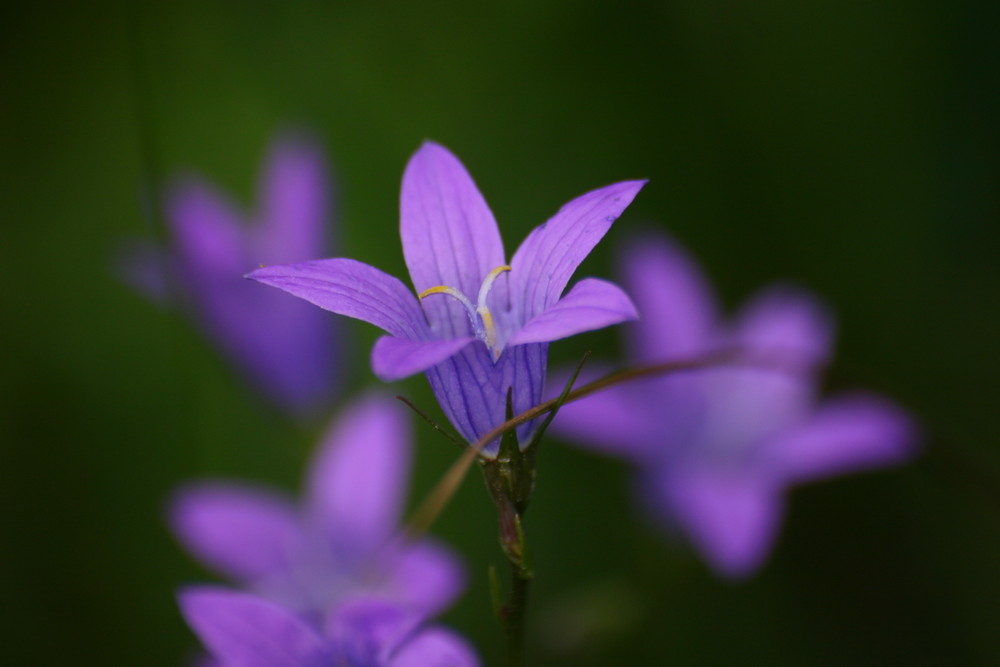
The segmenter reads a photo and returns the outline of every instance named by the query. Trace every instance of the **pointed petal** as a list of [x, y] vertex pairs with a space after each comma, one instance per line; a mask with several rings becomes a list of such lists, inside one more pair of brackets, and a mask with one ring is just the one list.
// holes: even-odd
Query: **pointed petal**
[[[401, 196], [401, 217], [400, 230], [405, 260], [417, 293], [441, 284], [452, 287], [474, 299], [481, 284], [491, 270], [506, 263], [503, 247], [494, 217], [472, 179], [460, 161], [444, 147], [427, 141], [410, 160], [404, 173]], [[455, 337], [469, 335], [470, 329], [466, 313], [452, 298], [427, 299], [423, 304], [432, 325], [441, 327], [437, 337]]]
[[914, 455], [918, 438], [918, 430], [913, 418], [897, 406], [882, 397], [866, 394], [854, 394], [833, 398], [823, 403], [805, 424], [776, 438], [768, 447], [780, 478], [795, 483], [866, 469], [901, 463]]
[[[625, 346], [632, 363], [652, 363], [696, 357], [721, 344], [715, 300], [709, 284], [697, 265], [678, 244], [665, 235], [648, 234], [632, 239], [618, 254], [618, 271], [639, 312], [640, 321], [623, 326]], [[676, 447], [689, 440], [702, 422], [705, 405], [703, 387], [705, 383], [703, 373], [680, 373], [656, 377], [635, 385], [634, 398], [648, 419], [659, 423], [659, 432], [655, 439], [661, 449], [670, 446]]]
[[398, 601], [407, 608], [429, 616], [439, 613], [451, 605], [466, 586], [466, 573], [461, 561], [452, 550], [431, 540], [423, 540], [417, 543], [405, 545], [392, 559], [387, 587], [393, 599]]
[[783, 502], [779, 494], [766, 480], [752, 475], [733, 472], [690, 469], [680, 469], [659, 478], [657, 492], [664, 506], [660, 507], [681, 524], [697, 548], [719, 574], [734, 578], [747, 577], [760, 567], [770, 550], [783, 514]]
[[241, 327], [247, 327], [247, 305], [255, 303], [255, 291], [237, 277], [253, 266], [247, 256], [246, 230], [236, 209], [224, 196], [199, 178], [188, 177], [174, 183], [166, 195], [166, 217], [172, 232], [172, 245], [169, 265], [210, 338], [235, 362], [241, 364], [248, 358], [246, 351], [255, 346], [247, 337], [240, 335]]
[[307, 503], [308, 513], [317, 533], [332, 541], [346, 558], [363, 559], [371, 556], [394, 534], [406, 494], [412, 444], [410, 430], [403, 407], [393, 400], [373, 394], [346, 407], [330, 428], [312, 464], [307, 483]]
[[440, 627], [430, 627], [421, 631], [404, 643], [390, 660], [387, 667], [477, 667], [481, 664], [474, 650], [466, 640], [453, 632]]
[[549, 220], [532, 231], [517, 250], [510, 263], [510, 301], [515, 311], [515, 321], [522, 324], [554, 304], [559, 298], [575, 270], [642, 188], [646, 181], [629, 181], [610, 185], [583, 195], [567, 203]]
[[265, 267], [250, 273], [245, 277], [283, 290], [332, 312], [368, 322], [397, 337], [419, 339], [426, 338], [426, 325], [423, 314], [415, 297], [399, 280], [369, 265], [345, 257], [285, 265]]
[[392, 382], [426, 370], [450, 357], [477, 339], [470, 337], [439, 340], [413, 340], [383, 335], [376, 343], [372, 350], [371, 363], [374, 374], [384, 382]]
[[735, 342], [750, 349], [769, 351], [788, 355], [791, 361], [800, 361], [806, 364], [823, 364], [828, 357], [832, 343], [834, 325], [830, 313], [815, 297], [797, 288], [786, 286], [776, 286], [764, 290], [757, 295], [742, 309], [738, 319]]
[[[511, 388], [514, 412], [519, 413], [541, 402], [547, 358], [547, 344], [527, 344], [506, 348], [495, 365], [485, 345], [469, 345], [439, 364], [428, 369], [426, 375], [439, 404], [453, 425], [465, 439], [471, 443], [505, 421], [507, 391]], [[525, 443], [537, 424], [533, 421], [518, 427], [517, 432], [521, 443]], [[497, 442], [483, 450], [486, 455], [495, 454]]]
[[640, 316], [639, 322], [624, 329], [631, 344], [628, 347], [633, 362], [646, 362], [680, 358], [698, 353], [715, 344], [717, 316], [714, 297], [704, 276], [696, 264], [681, 247], [664, 236], [647, 235], [631, 240], [618, 255], [618, 270], [629, 295], [633, 298]]
[[301, 537], [296, 510], [288, 500], [270, 491], [245, 485], [218, 482], [193, 485], [183, 488], [176, 493], [169, 508], [169, 519], [174, 534], [191, 553], [212, 569], [240, 581], [250, 582], [288, 570], [291, 556], [300, 543]]
[[245, 667], [320, 667], [331, 660], [318, 633], [286, 609], [255, 596], [214, 587], [192, 587], [180, 592], [178, 597], [181, 610], [187, 622], [214, 656], [224, 664]]
[[326, 255], [330, 210], [330, 175], [323, 152], [317, 141], [304, 134], [285, 134], [277, 138], [271, 146], [259, 184], [260, 202], [260, 233], [258, 238], [256, 263], [279, 264], [305, 261]]
[[532, 319], [512, 335], [507, 344], [512, 346], [521, 344], [549, 342], [587, 331], [599, 329], [638, 317], [635, 307], [626, 293], [619, 287], [609, 282], [594, 278], [587, 278], [576, 284], [564, 297]]
[[198, 282], [210, 277], [240, 274], [250, 268], [245, 266], [247, 245], [240, 213], [230, 201], [209, 184], [198, 177], [189, 176], [178, 180], [170, 187], [166, 196], [166, 218], [171, 228], [182, 271], [186, 273], [186, 278], [194, 282], [194, 287], [198, 287]]
[[187, 179], [176, 184], [168, 194], [167, 215], [174, 233], [174, 247], [169, 266], [179, 279], [207, 335], [226, 357], [260, 390], [280, 406], [294, 413], [306, 412], [332, 390], [333, 323], [313, 309], [248, 283], [239, 277], [262, 259], [250, 240], [258, 231], [242, 223], [236, 209], [211, 187], [197, 179]]
[[[624, 383], [595, 393], [577, 401], [565, 404], [560, 410], [551, 425], [552, 432], [575, 445], [597, 452], [641, 462], [655, 449], [660, 438], [657, 415], [650, 408], [647, 383]], [[598, 379], [612, 370], [610, 366], [588, 364], [584, 371], [586, 375], [578, 378], [577, 386]], [[562, 372], [557, 374], [549, 384], [549, 393], [557, 395], [571, 376]]]

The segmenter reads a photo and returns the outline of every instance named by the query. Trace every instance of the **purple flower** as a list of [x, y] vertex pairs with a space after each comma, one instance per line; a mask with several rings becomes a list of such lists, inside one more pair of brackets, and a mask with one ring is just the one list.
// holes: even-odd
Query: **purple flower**
[[327, 228], [330, 213], [328, 168], [319, 145], [303, 137], [287, 135], [274, 140], [259, 182], [257, 212], [245, 216], [229, 198], [200, 176], [188, 176], [177, 180], [167, 193], [165, 206], [171, 241], [170, 249], [164, 251], [147, 246], [134, 249], [126, 259], [126, 272], [131, 283], [156, 300], [165, 300], [176, 290], [208, 338], [230, 362], [273, 403], [294, 414], [310, 413], [331, 395], [335, 384], [333, 323], [313, 309], [247, 283], [241, 276], [261, 264], [300, 261], [323, 253], [327, 247]]
[[641, 495], [654, 512], [671, 525], [679, 525], [716, 571], [730, 577], [746, 576], [760, 566], [772, 546], [783, 512], [785, 491], [789, 486], [842, 473], [898, 463], [913, 455], [917, 429], [909, 416], [885, 398], [865, 393], [849, 393], [818, 401], [816, 369], [825, 360], [831, 345], [832, 323], [819, 304], [808, 295], [785, 287], [771, 288], [754, 297], [730, 326], [721, 323], [711, 292], [697, 267], [677, 246], [656, 238], [646, 238], [628, 248], [623, 258], [624, 283], [636, 300], [642, 319], [628, 328], [625, 344], [633, 363], [645, 363], [693, 357], [717, 347], [732, 345], [796, 362], [801, 371], [729, 366], [621, 385], [563, 408], [552, 427], [563, 436], [582, 445], [631, 460], [639, 468]]
[[193, 587], [180, 592], [179, 603], [184, 617], [221, 666], [248, 667], [474, 667], [480, 664], [473, 650], [461, 637], [441, 627], [424, 625], [422, 618], [383, 600], [372, 598], [354, 599], [339, 605], [323, 618], [309, 619], [273, 602], [249, 594], [212, 587]]
[[176, 494], [170, 509], [171, 526], [182, 543], [208, 566], [259, 595], [302, 613], [321, 613], [339, 601], [356, 594], [376, 594], [409, 610], [434, 614], [449, 605], [465, 585], [461, 566], [450, 551], [427, 539], [412, 543], [399, 541], [397, 524], [405, 494], [411, 444], [406, 420], [397, 402], [381, 397], [368, 397], [345, 409], [338, 422], [334, 424], [316, 456], [306, 482], [305, 501], [300, 508], [278, 493], [244, 484], [217, 482], [190, 485]]
[[[493, 214], [462, 164], [446, 149], [428, 141], [411, 159], [403, 176], [400, 229], [404, 255], [418, 298], [401, 281], [363, 263], [342, 258], [263, 268], [247, 277], [282, 289], [333, 312], [370, 322], [390, 334], [378, 340], [371, 353], [375, 375], [389, 382], [424, 370], [444, 412], [467, 440], [473, 441], [504, 420], [507, 391], [511, 389], [515, 413], [536, 405], [542, 396], [548, 342], [636, 317], [634, 307], [625, 293], [612, 283], [592, 278], [582, 280], [562, 296], [573, 272], [641, 189], [645, 181], [623, 182], [595, 190], [569, 202], [547, 222], [531, 232], [508, 263]], [[522, 443], [529, 439], [531, 424], [518, 431]]]

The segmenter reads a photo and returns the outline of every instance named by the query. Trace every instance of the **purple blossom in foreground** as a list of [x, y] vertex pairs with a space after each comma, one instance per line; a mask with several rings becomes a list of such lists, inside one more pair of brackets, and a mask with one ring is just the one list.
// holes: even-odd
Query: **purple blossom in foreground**
[[179, 601], [183, 616], [221, 666], [242, 667], [474, 667], [480, 664], [474, 652], [464, 639], [441, 627], [424, 625], [422, 618], [385, 601], [374, 598], [361, 598], [343, 602], [321, 619], [305, 618], [280, 605], [255, 596], [214, 587], [192, 587], [180, 592]]
[[[626, 294], [614, 284], [592, 278], [582, 279], [565, 296], [561, 295], [574, 271], [644, 185], [644, 181], [623, 182], [595, 190], [569, 202], [547, 222], [531, 232], [507, 264], [496, 221], [481, 194], [460, 161], [443, 147], [428, 141], [412, 157], [403, 176], [400, 227], [404, 256], [419, 299], [400, 281], [369, 265], [343, 258], [261, 268], [247, 277], [279, 288], [333, 312], [374, 323], [390, 335], [380, 338], [372, 350], [371, 364], [377, 377], [390, 382], [424, 370], [435, 394], [449, 419], [467, 440], [474, 441], [504, 420], [507, 394], [510, 388], [515, 413], [536, 405], [542, 397], [548, 342], [635, 318], [634, 307]], [[531, 436], [531, 423], [518, 430], [522, 444]]]
[[783, 513], [785, 492], [791, 485], [849, 472], [899, 463], [912, 456], [918, 434], [910, 416], [886, 399], [868, 393], [848, 393], [818, 401], [816, 369], [825, 361], [831, 345], [832, 323], [814, 298], [789, 288], [771, 288], [760, 293], [744, 308], [732, 326], [721, 322], [710, 290], [696, 265], [674, 244], [649, 237], [627, 249], [622, 264], [624, 283], [635, 298], [642, 320], [628, 328], [625, 343], [634, 364], [695, 357], [717, 347], [735, 345], [797, 364], [798, 371], [728, 366], [625, 384], [564, 407], [552, 426], [561, 435], [584, 446], [631, 460], [638, 467], [641, 495], [653, 511], [671, 525], [679, 525], [717, 572], [732, 577], [747, 576], [762, 564], [775, 538]]
[[326, 252], [330, 212], [329, 171], [319, 145], [300, 136], [283, 136], [273, 143], [260, 176], [257, 211], [247, 217], [227, 196], [201, 177], [190, 176], [177, 180], [165, 196], [165, 212], [171, 243], [166, 251], [145, 244], [130, 251], [125, 269], [129, 281], [156, 301], [168, 300], [176, 291], [212, 343], [267, 398], [292, 414], [308, 413], [321, 406], [334, 390], [334, 323], [306, 305], [279, 296], [241, 279], [246, 272], [263, 264], [300, 261]]
[[447, 549], [429, 540], [407, 543], [398, 539], [398, 521], [405, 495], [411, 445], [409, 430], [400, 405], [388, 398], [369, 397], [345, 409], [317, 453], [306, 482], [305, 502], [300, 507], [276, 492], [238, 483], [210, 482], [187, 486], [177, 493], [169, 510], [172, 528], [182, 543], [206, 565], [255, 593], [298, 612], [320, 614], [351, 595], [374, 594], [417, 613], [436, 613], [450, 604], [464, 587], [464, 575], [456, 557]]

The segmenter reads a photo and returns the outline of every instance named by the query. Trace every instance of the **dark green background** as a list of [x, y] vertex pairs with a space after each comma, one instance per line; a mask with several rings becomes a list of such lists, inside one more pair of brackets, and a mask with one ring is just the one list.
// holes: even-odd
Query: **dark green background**
[[[923, 457], [907, 468], [832, 481], [795, 491], [786, 527], [769, 564], [748, 584], [721, 583], [692, 555], [634, 521], [625, 468], [552, 443], [541, 456], [537, 495], [527, 524], [538, 574], [530, 619], [534, 664], [1000, 664], [1000, 430], [997, 426], [1000, 322], [997, 242], [997, 5], [993, 2], [684, 0], [667, 2], [178, 2], [153, 6], [89, 3], [9, 8], [0, 17], [0, 218], [2, 225], [0, 464], [2, 648], [5, 663], [23, 665], [177, 665], [194, 647], [171, 597], [178, 583], [210, 578], [182, 553], [162, 526], [163, 498], [181, 480], [208, 474], [248, 477], [294, 488], [318, 428], [294, 429], [245, 391], [180, 315], [154, 307], [119, 283], [111, 263], [121, 240], [147, 234], [150, 185], [181, 168], [196, 168], [249, 204], [259, 161], [273, 132], [291, 121], [318, 129], [339, 174], [339, 251], [405, 276], [396, 234], [399, 179], [406, 159], [425, 137], [443, 142], [464, 159], [498, 217], [508, 250], [568, 198], [618, 179], [646, 177], [652, 181], [580, 274], [609, 275], [612, 243], [643, 223], [664, 225], [703, 261], [729, 307], [772, 279], [792, 279], [824, 295], [841, 319], [835, 384], [866, 385], [889, 393], [921, 415], [929, 433]], [[474, 578], [467, 596], [444, 619], [476, 641], [488, 665], [502, 664], [499, 632], [491, 620], [485, 582], [487, 563], [501, 564], [490, 506], [479, 480], [470, 478], [435, 530], [466, 554]], [[427, 491], [455, 453], [421, 425], [414, 498]], [[375, 331], [357, 325], [344, 373], [352, 389], [375, 384], [364, 362]], [[602, 332], [555, 345], [554, 358], [567, 362], [587, 348], [614, 355], [614, 335]], [[391, 387], [433, 407], [422, 378]]]

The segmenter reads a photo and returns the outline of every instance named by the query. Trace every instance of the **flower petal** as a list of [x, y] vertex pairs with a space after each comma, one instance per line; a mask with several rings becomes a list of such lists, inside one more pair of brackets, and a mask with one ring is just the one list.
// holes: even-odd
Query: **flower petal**
[[576, 284], [567, 295], [533, 318], [511, 336], [507, 342], [510, 346], [532, 343], [550, 342], [586, 331], [590, 331], [637, 318], [636, 309], [629, 297], [621, 288], [609, 282], [594, 278], [587, 278]]
[[374, 374], [384, 382], [399, 380], [422, 371], [449, 358], [476, 339], [472, 337], [467, 337], [439, 340], [414, 340], [383, 335], [376, 343], [371, 352], [371, 363]]
[[656, 481], [659, 508], [682, 525], [694, 544], [717, 572], [728, 577], [737, 578], [748, 576], [760, 566], [770, 550], [783, 514], [783, 502], [778, 491], [765, 479], [757, 476], [726, 471], [684, 468], [671, 471]]
[[853, 471], [901, 463], [913, 455], [918, 438], [918, 430], [914, 421], [905, 411], [882, 397], [866, 394], [853, 394], [830, 399], [823, 403], [806, 423], [775, 439], [768, 446], [780, 478], [796, 483]]
[[817, 390], [818, 365], [824, 361], [829, 350], [832, 325], [825, 311], [817, 301], [806, 293], [783, 287], [767, 289], [752, 300], [743, 310], [734, 333], [730, 334], [731, 341], [754, 353], [763, 353], [773, 366], [719, 366], [693, 375], [705, 396], [705, 412], [700, 416], [704, 425], [701, 439], [716, 442], [728, 442], [729, 451], [747, 450], [805, 420], [813, 407]]
[[[660, 439], [657, 401], [650, 401], [648, 382], [627, 383], [596, 392], [580, 400], [564, 405], [559, 411], [550, 428], [558, 436], [586, 449], [643, 463], [646, 457], [654, 451]], [[583, 372], [587, 374], [577, 379], [577, 386], [599, 378], [611, 371], [610, 367], [597, 368], [589, 363]], [[549, 384], [549, 393], [559, 394], [570, 376], [567, 372], [561, 372]]]
[[255, 263], [278, 264], [306, 261], [326, 254], [327, 232], [330, 214], [330, 177], [323, 151], [316, 141], [303, 134], [286, 134], [276, 139], [271, 146], [259, 184], [260, 202], [259, 218], [260, 224], [256, 247]]
[[408, 608], [427, 615], [435, 615], [452, 604], [466, 586], [466, 573], [461, 561], [451, 549], [431, 540], [423, 540], [414, 544], [406, 544], [392, 557], [387, 587], [393, 598]]
[[403, 644], [388, 663], [387, 667], [477, 667], [481, 664], [475, 652], [466, 640], [455, 633], [440, 627], [430, 627], [419, 632]]
[[331, 663], [332, 657], [325, 649], [321, 636], [304, 622], [284, 608], [255, 596], [214, 587], [193, 587], [180, 592], [178, 598], [182, 613], [190, 626], [216, 658], [224, 664], [246, 667], [317, 667]]
[[171, 185], [166, 196], [166, 218], [171, 228], [182, 276], [196, 287], [204, 280], [226, 275], [235, 276], [248, 270], [246, 253], [247, 247], [241, 216], [236, 208], [228, 199], [209, 184], [198, 177], [189, 176], [178, 180]]
[[734, 342], [753, 350], [771, 351], [788, 355], [790, 361], [801, 362], [808, 365], [823, 364], [828, 357], [832, 343], [834, 325], [831, 314], [816, 298], [805, 292], [791, 286], [776, 286], [764, 290], [758, 294], [742, 309], [738, 319]]
[[554, 304], [559, 298], [575, 270], [642, 188], [646, 181], [629, 181], [610, 185], [583, 195], [564, 205], [552, 218], [532, 231], [517, 250], [510, 263], [510, 301], [515, 313], [515, 321], [521, 325]]
[[189, 551], [208, 566], [225, 575], [244, 582], [250, 582], [280, 573], [289, 568], [291, 556], [300, 543], [301, 535], [296, 511], [288, 500], [270, 491], [245, 485], [217, 482], [192, 485], [176, 492], [169, 509], [170, 524], [175, 535]]
[[[482, 282], [490, 271], [506, 262], [502, 243], [494, 217], [472, 179], [460, 161], [444, 147], [427, 141], [411, 158], [404, 173], [401, 196], [401, 216], [400, 231], [405, 260], [417, 293], [440, 284], [452, 287], [474, 299]], [[436, 337], [455, 337], [469, 335], [470, 327], [465, 310], [451, 298], [427, 299], [423, 304], [433, 325], [442, 327]]]
[[426, 371], [426, 375], [440, 406], [453, 425], [468, 442], [472, 443], [504, 419], [505, 387], [510, 386], [509, 364], [503, 359], [494, 364], [485, 345], [470, 345]]
[[[486, 346], [473, 344], [467, 346], [444, 361], [428, 369], [426, 375], [439, 404], [453, 425], [470, 444], [505, 421], [508, 389], [512, 390], [512, 401], [515, 415], [541, 402], [547, 358], [547, 344], [529, 344], [510, 347], [504, 350], [499, 360], [494, 363]], [[533, 420], [517, 428], [517, 433], [521, 443], [526, 443], [536, 424]], [[499, 443], [495, 442], [484, 450], [485, 455], [493, 455]]]
[[250, 273], [245, 277], [283, 290], [332, 312], [368, 322], [395, 336], [416, 339], [426, 338], [427, 329], [423, 314], [415, 297], [401, 281], [369, 265], [345, 257], [293, 264], [265, 267]]
[[372, 556], [395, 532], [406, 491], [412, 445], [410, 430], [403, 407], [391, 399], [374, 395], [347, 406], [332, 425], [315, 457], [307, 483], [307, 507], [310, 520], [315, 522], [315, 532], [333, 542], [341, 553], [349, 559], [365, 559]]
[[373, 597], [360, 597], [342, 604], [328, 616], [326, 634], [334, 639], [341, 648], [345, 659], [344, 664], [369, 666], [384, 665], [392, 653], [420, 623], [421, 618], [389, 602]]
[[714, 296], [700, 269], [687, 255], [679, 245], [662, 236], [648, 235], [631, 240], [618, 255], [618, 271], [629, 295], [633, 298], [640, 316], [640, 322], [623, 328], [627, 337], [630, 360], [637, 363], [683, 358], [702, 352], [714, 342], [717, 317]]
[[[294, 413], [303, 414], [327, 396], [335, 383], [332, 371], [333, 346], [331, 342], [333, 323], [313, 308], [251, 285], [238, 277], [262, 261], [278, 260], [285, 253], [264, 248], [255, 238], [263, 231], [244, 224], [234, 206], [212, 188], [199, 180], [190, 178], [175, 184], [168, 196], [167, 215], [174, 233], [174, 247], [170, 267], [179, 279], [207, 335], [221, 351], [251, 382], [276, 403]], [[320, 237], [312, 249], [302, 248], [302, 254], [315, 255], [324, 251]]]

